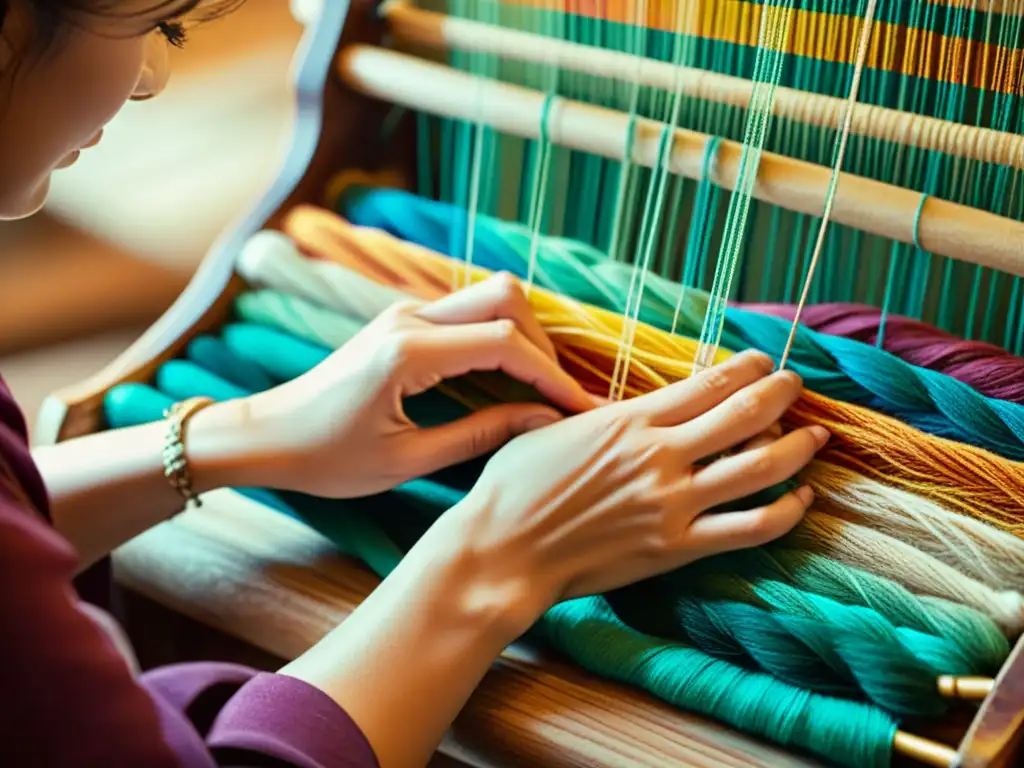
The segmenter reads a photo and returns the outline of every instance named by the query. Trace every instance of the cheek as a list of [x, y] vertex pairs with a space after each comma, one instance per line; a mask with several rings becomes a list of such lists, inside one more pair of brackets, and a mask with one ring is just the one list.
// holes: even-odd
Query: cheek
[[145, 41], [140, 38], [124, 40], [110, 40], [93, 37], [74, 58], [69, 56], [65, 61], [59, 81], [53, 82], [48, 90], [52, 95], [51, 120], [55, 117], [62, 125], [61, 132], [65, 138], [63, 149], [68, 152], [79, 148], [90, 139], [119, 112], [136, 89], [145, 60]]
[[0, 119], [0, 219], [21, 217], [35, 211], [46, 194], [50, 173], [65, 162], [73, 152], [89, 142], [124, 105], [136, 88], [145, 57], [145, 41], [139, 38], [114, 40], [78, 33], [47, 59], [26, 63], [10, 87], [10, 98], [4, 101]]

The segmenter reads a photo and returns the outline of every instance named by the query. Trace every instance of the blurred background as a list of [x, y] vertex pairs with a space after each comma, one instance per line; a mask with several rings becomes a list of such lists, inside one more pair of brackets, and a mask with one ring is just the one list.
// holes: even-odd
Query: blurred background
[[51, 197], [43, 213], [22, 222], [0, 222], [0, 371], [32, 423], [42, 400], [49, 392], [90, 376], [120, 353], [173, 302], [218, 234], [259, 197], [278, 172], [291, 122], [290, 65], [304, 27], [297, 21], [315, 14], [316, 0], [248, 0], [239, 12], [190, 31], [185, 49], [172, 51], [173, 71], [166, 93], [153, 101], [129, 104], [107, 129], [102, 144], [83, 153], [77, 165], [55, 175]]

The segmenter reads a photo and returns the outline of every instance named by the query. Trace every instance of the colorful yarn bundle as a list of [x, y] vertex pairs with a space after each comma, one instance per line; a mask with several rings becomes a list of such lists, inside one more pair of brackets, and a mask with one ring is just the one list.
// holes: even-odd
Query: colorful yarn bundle
[[[924, 541], [923, 549], [938, 552], [936, 558], [862, 525], [855, 525], [839, 517], [810, 513], [804, 525], [793, 534], [809, 547], [817, 547], [848, 564], [885, 571], [886, 576], [918, 591], [969, 605], [992, 617], [1008, 634], [1017, 635], [1024, 621], [1024, 602], [1017, 591], [998, 591], [942, 562], [943, 557], [967, 572], [1008, 574], [1008, 580], [992, 579], [997, 590], [1016, 585], [1024, 588], [1024, 541], [967, 518], [952, 514], [911, 494], [901, 493], [826, 462], [814, 461], [805, 478], [818, 490], [820, 503], [840, 511], [835, 513], [871, 525], [883, 524], [893, 509], [906, 521], [899, 534]], [[301, 295], [324, 297], [326, 307], [280, 291], [263, 288], [244, 293], [236, 300], [236, 312], [246, 321], [275, 327], [306, 341], [329, 347], [340, 345], [354, 332], [352, 319], [339, 313], [367, 311], [373, 284], [339, 266], [305, 259], [281, 237], [267, 233], [254, 240], [241, 256], [237, 268], [252, 286], [288, 286]], [[389, 291], [380, 296], [381, 301], [373, 314], [404, 296]], [[355, 310], [345, 298], [345, 285], [360, 295], [361, 307]], [[861, 493], [868, 501], [862, 505], [857, 498]]]
[[[832, 747], [842, 745], [839, 763], [852, 766], [887, 766], [896, 722], [890, 714], [931, 714], [946, 708], [933, 683], [939, 674], [987, 674], [1005, 658], [1009, 645], [991, 621], [964, 607], [908, 597], [895, 585], [823, 558], [795, 559], [782, 552], [747, 563], [741, 577], [727, 558], [699, 563], [700, 572], [631, 587], [645, 592], [646, 599], [633, 601], [634, 608], [668, 601], [691, 607], [698, 604], [691, 591], [678, 586], [700, 582], [719, 593], [710, 605], [724, 615], [755, 615], [766, 625], [786, 625], [788, 640], [749, 633], [742, 637], [744, 653], [759, 661], [752, 669], [719, 657], [723, 650], [705, 639], [695, 646], [692, 635], [701, 629], [681, 608], [672, 623], [676, 641], [656, 639], [619, 618], [600, 597], [566, 603], [551, 609], [534, 631], [575, 660], [605, 677], [636, 684], [681, 707], [709, 714], [746, 731], [835, 759]], [[252, 321], [252, 316], [268, 318], [286, 306], [285, 295], [265, 290], [242, 294], [235, 303], [240, 320], [223, 328], [218, 337], [204, 336], [191, 341], [184, 360], [167, 361], [156, 374], [157, 390], [138, 384], [124, 385], [109, 392], [105, 405], [109, 423], [117, 426], [154, 419], [171, 400], [203, 394], [217, 398], [237, 397], [304, 373], [331, 351]], [[383, 575], [391, 569], [421, 530], [463, 495], [478, 467], [465, 467], [463, 481], [425, 478], [379, 498], [332, 502], [297, 495], [245, 490], [251, 495], [310, 524]], [[406, 404], [411, 417], [423, 423], [457, 416], [460, 409], [432, 392]], [[796, 686], [786, 682], [774, 657], [783, 642], [798, 649], [809, 665]], [[336, 343], [359, 327], [358, 319], [334, 314]], [[801, 585], [818, 582], [846, 598], [846, 603], [806, 591]], [[817, 689], [870, 698], [882, 707], [813, 692]], [[285, 311], [286, 323], [300, 325], [301, 311]], [[777, 709], [778, 702], [788, 702], [799, 723]], [[327, 317], [326, 308], [318, 306], [320, 322]], [[872, 665], [857, 648], [870, 650]]]
[[[885, 317], [878, 308], [859, 304], [831, 303], [807, 306], [801, 314], [800, 324], [818, 332], [857, 340], [870, 345], [877, 345], [880, 334], [883, 338], [882, 348], [915, 366], [937, 371], [967, 384], [987, 397], [1024, 404], [1024, 359], [994, 344], [960, 339], [927, 323], [898, 315]], [[795, 316], [796, 306], [786, 304], [747, 304], [742, 307], [749, 311], [780, 317], [791, 322]]]
[[[821, 454], [824, 458], [1021, 535], [1024, 504], [1024, 467], [985, 450], [933, 436], [870, 410], [807, 391], [785, 417], [791, 425], [820, 424], [831, 430], [834, 444]], [[300, 206], [285, 219], [285, 229], [306, 250], [397, 286], [424, 282], [423, 274], [430, 274], [439, 285], [451, 285], [465, 269], [459, 263], [418, 246], [400, 241], [381, 231], [355, 227], [328, 213]], [[567, 369], [590, 390], [606, 395], [612, 366], [623, 335], [623, 317], [535, 287], [529, 295], [536, 314], [555, 343]], [[688, 376], [697, 342], [641, 324], [636, 329], [626, 393], [636, 395]], [[473, 279], [482, 279], [487, 271], [477, 267], [472, 269]], [[438, 294], [428, 290], [420, 293], [426, 299]], [[721, 350], [718, 359], [724, 359], [731, 353]], [[847, 342], [863, 349], [872, 349], [856, 342]], [[388, 280], [392, 275], [402, 275], [404, 279]]]
[[[877, 409], [931, 434], [985, 448], [1012, 460], [1024, 460], [1024, 405], [984, 397], [966, 384], [926, 368], [913, 366], [879, 349], [847, 339], [806, 330], [798, 334], [790, 359], [792, 368], [802, 375], [808, 388], [832, 398]], [[441, 253], [454, 253], [457, 239], [463, 235], [465, 214], [455, 207], [392, 189], [352, 189], [338, 200], [339, 211], [354, 225], [384, 230], [401, 239]], [[630, 291], [633, 267], [610, 261], [594, 249], [565, 239], [539, 237], [536, 252], [536, 285], [621, 314]], [[638, 318], [652, 326], [686, 335], [699, 335], [708, 307], [707, 294], [675, 284], [656, 275], [647, 275]], [[476, 218], [473, 263], [491, 271], [505, 270], [526, 278], [533, 239], [525, 228], [481, 215]], [[727, 309], [721, 344], [736, 352], [753, 346], [780, 358], [792, 324], [785, 319], [734, 307]], [[317, 224], [328, 230], [324, 213], [309, 208], [294, 212], [294, 218], [309, 217], [309, 223], [294, 223], [294, 232], [310, 233]], [[417, 284], [446, 292], [452, 285], [444, 270], [430, 274], [427, 268], [417, 274]]]

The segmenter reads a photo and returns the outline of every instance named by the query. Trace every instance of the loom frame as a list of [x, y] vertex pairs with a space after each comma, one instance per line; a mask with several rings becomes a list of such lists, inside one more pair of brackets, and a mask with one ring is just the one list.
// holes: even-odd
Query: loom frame
[[[299, 203], [320, 204], [327, 181], [340, 170], [351, 169], [394, 175], [411, 187], [416, 154], [407, 119], [385, 145], [376, 140], [391, 106], [362, 95], [346, 85], [336, 64], [346, 46], [361, 44], [389, 46], [388, 26], [378, 12], [379, 0], [340, 0], [323, 4], [321, 18], [307, 30], [298, 50], [293, 73], [295, 105], [291, 143], [276, 178], [250, 209], [224, 230], [179, 298], [133, 345], [96, 375], [48, 396], [36, 420], [36, 444], [51, 444], [103, 430], [103, 398], [112, 387], [129, 382], [150, 382], [160, 364], [179, 355], [194, 336], [213, 330], [228, 319], [232, 301], [246, 286], [234, 272], [235, 261], [243, 243], [262, 228], [279, 229], [284, 213]], [[554, 687], [563, 693], [583, 687], [620, 702], [619, 712], [599, 709], [607, 718], [606, 733], [655, 724], [659, 733], [669, 733], [679, 749], [661, 739], [663, 751], [650, 751], [649, 760], [705, 766], [720, 764], [714, 750], [750, 767], [774, 765], [784, 759], [787, 764], [809, 766], [817, 764], [706, 719], [668, 708], [651, 697], [595, 678], [550, 658], [526, 661], [514, 648], [497, 662], [483, 687], [506, 684], [523, 686], [521, 677], [561, 681]], [[1005, 768], [1024, 763], [1024, 640], [1020, 639], [997, 677], [995, 687], [979, 709], [959, 747], [959, 768]], [[470, 733], [488, 722], [502, 727], [503, 718], [472, 700], [441, 751], [472, 760], [471, 764], [495, 768], [524, 759], [535, 765], [601, 767], [619, 764], [615, 749], [590, 753], [560, 744], [517, 744], [505, 735]], [[141, 558], [129, 555], [117, 570], [119, 581], [136, 591], [164, 596], [169, 606], [204, 621], [204, 610], [192, 610], [167, 594], [166, 584], [148, 584], [143, 563], [153, 553]], [[327, 590], [328, 599], [339, 600], [338, 615], [343, 618], [373, 586], [368, 570], [350, 561], [332, 569], [351, 582], [354, 599]], [[274, 654], [293, 650], [257, 626], [233, 632], [242, 639]], [[537, 714], [533, 726], [547, 726], [552, 713]], [[223, 504], [242, 503], [232, 493]], [[474, 728], [457, 727], [467, 718]], [[216, 625], [206, 611], [205, 622]], [[204, 514], [204, 509], [181, 516]]]

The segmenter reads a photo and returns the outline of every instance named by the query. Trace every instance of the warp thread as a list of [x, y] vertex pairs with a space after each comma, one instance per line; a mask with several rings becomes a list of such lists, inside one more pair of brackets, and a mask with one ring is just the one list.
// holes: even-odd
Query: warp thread
[[[784, 418], [789, 426], [820, 424], [830, 430], [834, 440], [820, 455], [862, 473], [937, 501], [948, 508], [985, 520], [1014, 534], [1024, 536], [1024, 467], [985, 450], [926, 434], [892, 418], [849, 403], [832, 400], [807, 390]], [[380, 272], [405, 274], [405, 282], [422, 280], [423, 274], [432, 274], [446, 286], [453, 270], [463, 268], [455, 261], [377, 230], [355, 227], [325, 210], [303, 207], [293, 210], [284, 222], [285, 231], [310, 252], [380, 280]], [[607, 391], [609, 365], [601, 362], [614, 359], [623, 320], [620, 315], [535, 287], [529, 297], [535, 313], [556, 345], [566, 369], [594, 393]], [[638, 327], [627, 393], [633, 397], [688, 376], [696, 342], [642, 324]], [[866, 345], [834, 337], [821, 337], [867, 349]], [[490, 272], [478, 267], [473, 269], [476, 279], [484, 279]], [[719, 361], [731, 354], [722, 349]], [[940, 375], [943, 381], [959, 384]]]

